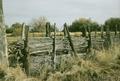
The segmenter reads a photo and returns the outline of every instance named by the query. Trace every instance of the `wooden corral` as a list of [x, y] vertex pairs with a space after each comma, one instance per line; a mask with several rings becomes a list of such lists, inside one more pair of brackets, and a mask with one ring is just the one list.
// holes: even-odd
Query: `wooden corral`
[[[43, 37], [39, 37], [37, 36], [32, 37], [28, 35], [28, 29], [25, 33], [27, 27], [24, 24], [23, 27], [23, 33], [21, 39], [23, 43], [24, 49], [23, 48], [24, 52], [23, 56], [24, 55], [25, 55], [23, 63], [24, 64], [26, 65], [22, 68], [25, 68], [26, 73], [29, 74], [30, 71], [30, 75], [31, 74], [35, 72], [38, 72], [38, 74], [41, 69], [43, 64], [44, 65], [46, 64], [53, 68], [54, 71], [58, 67], [60, 63], [60, 59], [63, 58], [67, 58], [75, 56], [75, 57], [82, 56], [86, 55], [91, 54], [93, 48], [95, 50], [100, 50], [111, 47], [110, 45], [111, 45], [110, 43], [118, 42], [120, 39], [119, 40], [119, 36], [118, 32], [117, 35], [113, 35], [113, 33], [109, 31], [109, 28], [107, 31], [103, 31], [103, 29], [101, 29], [101, 32], [95, 32], [96, 35], [93, 35], [93, 32], [91, 32], [91, 28], [90, 30], [88, 26], [86, 29], [86, 34], [87, 35], [83, 36], [79, 33], [79, 36], [77, 32], [77, 36], [71, 35], [68, 29], [66, 23], [64, 26], [64, 31], [63, 36], [60, 36], [56, 35], [56, 31], [53, 32], [48, 31], [48, 29], [46, 30], [46, 34], [49, 32], [49, 35], [46, 35]], [[55, 28], [55, 25], [54, 26]]]

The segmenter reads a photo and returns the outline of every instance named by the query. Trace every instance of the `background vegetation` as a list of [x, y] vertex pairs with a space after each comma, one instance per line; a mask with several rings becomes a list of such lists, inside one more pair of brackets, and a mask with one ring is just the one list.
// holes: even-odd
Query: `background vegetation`
[[[120, 18], [110, 18], [107, 20], [106, 20], [104, 24], [101, 24], [103, 25], [97, 23], [97, 22], [90, 19], [82, 18], [78, 19], [77, 19], [73, 21], [71, 25], [68, 25], [70, 33], [71, 32], [80, 32], [84, 31], [84, 26], [85, 28], [90, 27], [91, 31], [100, 31], [102, 26], [103, 28], [104, 26], [104, 30], [106, 30], [106, 27], [110, 27], [110, 31], [114, 31], [115, 33], [115, 29], [116, 30], [120, 31]], [[45, 32], [46, 30], [46, 23], [50, 21], [46, 20], [48, 19], [44, 17], [40, 17], [37, 19], [33, 19], [30, 24], [27, 25], [30, 27], [30, 32], [34, 33], [35, 32], [39, 33], [41, 32]], [[22, 24], [18, 22], [17, 22], [13, 24], [9, 27], [6, 25], [6, 33], [12, 33], [12, 35], [17, 36], [21, 35], [22, 28]], [[52, 32], [54, 29], [54, 25], [50, 23], [51, 26], [50, 27]], [[56, 27], [56, 30], [59, 31], [59, 29], [60, 28]]]

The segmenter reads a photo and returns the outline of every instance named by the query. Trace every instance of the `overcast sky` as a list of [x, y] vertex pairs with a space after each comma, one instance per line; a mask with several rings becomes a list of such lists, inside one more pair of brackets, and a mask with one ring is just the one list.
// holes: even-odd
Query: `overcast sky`
[[30, 23], [32, 19], [42, 16], [48, 17], [47, 18], [48, 20], [52, 22], [55, 22], [59, 25], [57, 26], [62, 26], [64, 22], [70, 23], [77, 18], [83, 17], [90, 18], [93, 20], [97, 21], [98, 23], [102, 23], [107, 19], [111, 17], [120, 17], [120, 0], [3, 0], [4, 2], [4, 9], [5, 21], [7, 24], [11, 24], [17, 21], [18, 22], [23, 22]]

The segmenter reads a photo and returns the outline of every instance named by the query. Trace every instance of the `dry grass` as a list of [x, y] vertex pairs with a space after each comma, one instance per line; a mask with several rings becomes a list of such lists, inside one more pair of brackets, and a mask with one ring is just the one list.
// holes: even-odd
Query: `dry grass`
[[3, 73], [5, 77], [1, 80], [4, 81], [120, 81], [120, 46], [117, 45], [117, 46], [110, 48], [112, 49], [107, 50], [97, 51], [95, 56], [93, 58], [94, 60], [89, 59], [85, 60], [79, 57], [76, 59], [71, 57], [67, 58], [61, 58], [61, 64], [60, 64], [58, 69], [54, 73], [49, 71], [48, 72], [49, 67], [45, 66], [41, 72], [41, 75], [37, 77], [40, 77], [38, 78], [28, 78], [24, 73], [19, 66], [16, 68], [7, 68], [7, 71], [6, 68], [4, 66], [0, 66], [0, 71], [1, 75]]
[[61, 59], [62, 61], [62, 63], [61, 63], [59, 71], [55, 72], [55, 73], [50, 75], [47, 81], [120, 81], [120, 47], [119, 46], [113, 47], [112, 48], [106, 51], [105, 50], [97, 52], [97, 53], [94, 58], [95, 59], [97, 60], [92, 60], [90, 59], [84, 60], [81, 58], [76, 59], [72, 58], [67, 59], [65, 60], [66, 59]]
[[3, 65], [0, 65], [0, 78], [1, 76], [0, 81], [42, 81], [35, 78], [28, 78], [24, 72], [23, 72], [19, 66], [16, 68], [8, 68]]

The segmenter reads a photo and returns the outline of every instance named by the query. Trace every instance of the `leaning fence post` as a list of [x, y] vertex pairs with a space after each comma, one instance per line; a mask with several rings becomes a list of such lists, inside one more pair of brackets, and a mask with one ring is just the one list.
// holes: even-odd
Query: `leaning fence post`
[[6, 32], [4, 19], [3, 12], [3, 7], [2, 3], [3, 5], [2, 0], [0, 0], [0, 64], [4, 64], [4, 65], [8, 66], [8, 57], [7, 44]]
[[29, 75], [29, 63], [28, 59], [29, 55], [29, 51], [28, 48], [29, 50], [28, 45], [28, 39], [29, 27], [27, 26], [23, 26], [23, 30], [24, 28], [23, 32], [24, 36], [23, 34], [24, 38], [23, 40], [24, 42], [24, 48], [23, 52], [24, 50], [23, 54], [24, 52], [23, 56], [24, 54], [23, 61], [23, 68], [24, 68], [27, 75]]
[[64, 31], [63, 29], [64, 35], [64, 37], [67, 37], [67, 32], [65, 26], [64, 27]]
[[66, 23], [65, 22], [64, 26], [66, 30], [68, 37], [69, 42], [72, 50], [74, 53], [73, 57], [74, 56], [77, 56], [76, 50], [75, 49], [70, 35], [69, 30]]

